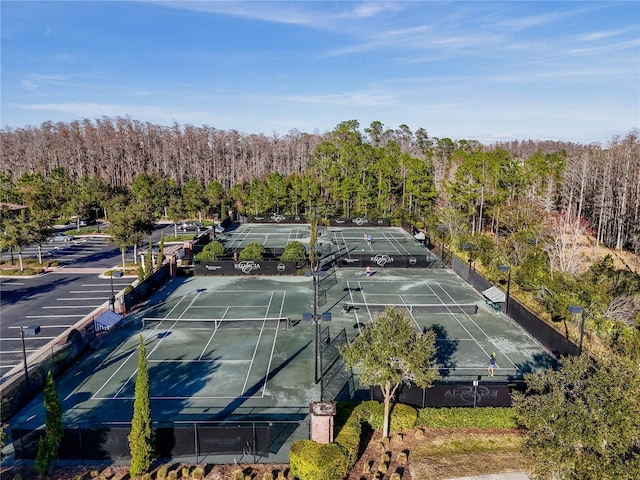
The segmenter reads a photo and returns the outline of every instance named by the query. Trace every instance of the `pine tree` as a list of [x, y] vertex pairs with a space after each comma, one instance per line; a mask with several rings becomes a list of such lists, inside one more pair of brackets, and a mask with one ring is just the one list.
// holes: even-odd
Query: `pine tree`
[[57, 456], [59, 447], [64, 433], [62, 426], [62, 410], [51, 371], [49, 371], [47, 377], [44, 393], [45, 425], [45, 436], [40, 439], [35, 465], [36, 469], [42, 477], [48, 472], [53, 461]]
[[152, 437], [150, 400], [148, 367], [144, 341], [142, 335], [139, 336], [139, 356], [138, 369], [135, 387], [135, 396], [131, 431], [128, 437], [131, 457], [130, 474], [132, 478], [138, 477], [150, 467], [152, 459]]

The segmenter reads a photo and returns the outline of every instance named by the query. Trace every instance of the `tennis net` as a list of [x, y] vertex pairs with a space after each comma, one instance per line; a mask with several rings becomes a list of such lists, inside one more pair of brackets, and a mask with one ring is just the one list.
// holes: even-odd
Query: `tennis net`
[[344, 311], [347, 312], [354, 310], [359, 313], [372, 312], [383, 312], [387, 307], [398, 308], [404, 308], [413, 313], [444, 313], [453, 314], [457, 313], [476, 314], [478, 310], [477, 304], [406, 304], [402, 303], [398, 304], [382, 304], [360, 303], [345, 303], [343, 306]]
[[227, 318], [207, 318], [201, 319], [179, 318], [162, 318], [146, 317], [142, 319], [143, 328], [148, 329], [176, 329], [211, 330], [215, 331], [223, 329], [226, 330], [232, 329], [251, 330], [268, 330], [289, 329], [294, 323], [290, 318], [274, 317], [268, 318], [262, 317], [237, 319]]
[[[406, 236], [399, 236], [395, 237], [391, 236], [386, 236], [384, 237], [375, 237], [372, 239], [372, 243], [379, 242], [407, 243], [411, 238]], [[335, 236], [331, 239], [333, 243], [342, 243], [347, 242], [351, 243], [360, 242], [367, 242], [363, 237], [351, 237], [339, 236]]]
[[[284, 233], [269, 233], [265, 232], [259, 233], [245, 233], [240, 232], [233, 234], [234, 237], [241, 238], [281, 238], [285, 239], [292, 238], [300, 239], [306, 237], [303, 233], [298, 232]], [[309, 236], [307, 233], [306, 236]]]

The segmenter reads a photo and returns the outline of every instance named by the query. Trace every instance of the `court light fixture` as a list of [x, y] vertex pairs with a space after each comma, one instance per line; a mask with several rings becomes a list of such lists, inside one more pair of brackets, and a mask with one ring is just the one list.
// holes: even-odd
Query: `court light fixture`
[[468, 277], [470, 279], [472, 267], [473, 259], [474, 261], [472, 251], [473, 251], [473, 247], [472, 245], [468, 243], [463, 243], [462, 247], [464, 251], [468, 252], [468, 260], [467, 260], [469, 264]]
[[440, 232], [441, 238], [441, 259], [444, 264], [444, 242], [445, 234], [447, 231], [447, 227], [443, 225], [440, 225], [436, 227], [436, 231]]
[[509, 313], [508, 312], [510, 296], [510, 292], [511, 272], [511, 267], [506, 265], [501, 265], [497, 268], [502, 272], [508, 272], [507, 285], [505, 303], [505, 314]]
[[27, 359], [26, 352], [25, 336], [35, 336], [40, 332], [41, 328], [40, 326], [20, 326], [20, 331], [22, 343], [23, 355], [24, 370], [25, 378], [27, 385], [29, 384], [29, 380]]

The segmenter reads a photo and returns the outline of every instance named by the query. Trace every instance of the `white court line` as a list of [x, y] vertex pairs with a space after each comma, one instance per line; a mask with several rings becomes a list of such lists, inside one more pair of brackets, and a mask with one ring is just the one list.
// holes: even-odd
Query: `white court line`
[[[231, 396], [208, 396], [188, 395], [183, 396], [149, 396], [150, 400], [184, 400], [188, 399], [205, 400], [217, 400], [232, 399], [236, 400], [239, 398], [252, 398], [247, 396], [242, 396], [238, 397], [237, 395]], [[108, 397], [92, 397], [93, 400], [106, 401], [128, 401], [135, 400], [135, 397], [120, 397], [116, 398]]]
[[399, 254], [402, 254], [398, 248], [398, 247], [402, 248], [403, 251], [404, 249], [405, 254], [410, 256], [412, 255], [408, 250], [400, 241], [398, 238], [394, 238], [393, 236], [389, 236], [384, 232], [382, 232], [385, 239], [385, 241], [390, 242], [394, 247]]
[[[124, 366], [133, 355], [137, 353], [137, 347], [133, 348], [131, 353], [121, 364], [115, 371], [91, 397], [92, 399], [96, 399], [99, 397], [96, 397], [98, 394], [113, 378]], [[171, 309], [170, 313], [175, 309], [176, 309], [184, 297], [180, 297], [178, 301], [175, 306]], [[153, 336], [155, 329], [143, 340], [147, 340]], [[119, 391], [123, 390], [121, 388]], [[137, 367], [135, 370], [137, 371]]]
[[[129, 377], [122, 385], [119, 390], [115, 393], [114, 398], [118, 396], [125, 387], [133, 378], [137, 373], [138, 369], [136, 367]], [[146, 357], [148, 362], [149, 358], [159, 347], [166, 337], [163, 336], [156, 344], [152, 349], [152, 350], [147, 353]], [[191, 304], [196, 301], [199, 296], [200, 296], [201, 292], [198, 292], [191, 302], [183, 312], [178, 318], [181, 318], [189, 308]], [[174, 321], [174, 325], [176, 324], [178, 320]]]
[[[41, 318], [69, 318], [74, 317], [83, 318], [87, 315], [79, 314], [67, 314], [63, 315], [28, 315], [24, 317], [26, 318], [30, 318], [34, 319]], [[43, 327], [46, 328], [48, 327]]]
[[[236, 305], [232, 307], [235, 309], [268, 309], [270, 305]], [[195, 309], [202, 309], [223, 308], [227, 309], [230, 308], [226, 305], [195, 305], [188, 308]]]
[[[266, 388], [268, 381], [268, 376], [271, 369], [271, 365], [274, 357], [274, 353], [278, 334], [278, 329], [276, 329], [271, 349], [268, 363], [266, 369], [262, 390], [261, 397], [264, 397], [266, 393]], [[284, 291], [282, 296], [279, 314], [279, 318], [283, 318], [283, 313], [286, 294], [286, 291]]]
[[408, 304], [404, 301], [403, 295], [399, 295], [399, 296], [401, 300], [415, 324], [419, 331], [422, 331], [422, 329], [418, 322], [414, 316], [412, 311], [408, 308]]
[[[241, 394], [246, 392], [247, 385], [249, 378], [255, 359], [262, 335], [263, 335], [264, 329], [261, 329], [256, 342], [249, 367], [242, 390]], [[269, 304], [271, 304], [273, 300], [274, 293], [272, 290], [270, 297]], [[268, 309], [265, 313], [265, 322], [268, 317]], [[264, 327], [264, 320], [263, 325]]]
[[[241, 289], [243, 290], [216, 290], [212, 293], [225, 293], [223, 294], [230, 293], [253, 293], [257, 292], [261, 293], [265, 293], [265, 290], [247, 290]], [[281, 292], [285, 290], [283, 290], [272, 290], [275, 292]], [[189, 292], [192, 293], [194, 292]], [[211, 293], [213, 292], [208, 292]]]
[[[202, 363], [207, 364], [211, 363], [211, 360], [202, 360], [200, 359], [196, 360], [190, 359], [180, 360], [162, 359], [157, 360], [149, 360], [148, 362], [149, 364], [158, 363], [176, 363], [183, 364]], [[230, 359], [226, 360], [222, 359], [216, 359], [216, 363], [246, 363], [252, 361], [249, 359]]]
[[[217, 327], [215, 327], [214, 330], [210, 336], [209, 339], [198, 357], [198, 360], [201, 360], [206, 351], [213, 340], [215, 335], [217, 331]], [[227, 306], [225, 311], [220, 318], [224, 318], [227, 314], [230, 308], [230, 307]]]
[[[511, 361], [510, 357], [500, 350], [500, 348], [495, 346], [491, 341], [489, 335], [482, 329], [478, 323], [473, 320], [469, 314], [463, 313], [468, 319], [472, 323], [481, 331], [490, 342], [508, 361], [514, 367], [518, 370], [518, 367]], [[438, 285], [441, 290], [450, 298], [453, 303], [454, 300], [449, 293], [445, 291], [441, 285]], [[476, 342], [483, 353], [488, 356], [490, 355], [480, 345], [477, 341]], [[458, 315], [454, 315], [457, 321], [462, 325], [462, 321], [461, 323], [457, 316]], [[470, 332], [466, 328], [465, 329], [469, 334]], [[475, 338], [472, 334], [472, 336], [475, 341]], [[501, 368], [499, 367], [496, 365], [497, 368]]]
[[[354, 290], [351, 286], [352, 282], [348, 281], [347, 286], [349, 290], [349, 294], [352, 304], [357, 303], [363, 303], [361, 302], [355, 302], [353, 295]], [[354, 309], [356, 319], [356, 323], [359, 333], [363, 332], [360, 325], [361, 325], [360, 321], [358, 317], [358, 311]], [[364, 294], [362, 291], [361, 282], [355, 282], [359, 289], [363, 299], [364, 299]], [[368, 313], [369, 317], [368, 321], [372, 324], [372, 319], [369, 311]]]

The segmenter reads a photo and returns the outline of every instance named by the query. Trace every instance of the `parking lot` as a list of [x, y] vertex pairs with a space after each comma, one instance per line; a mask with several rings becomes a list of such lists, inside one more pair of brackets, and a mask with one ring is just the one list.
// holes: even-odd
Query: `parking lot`
[[[101, 277], [101, 273], [121, 262], [120, 251], [105, 238], [93, 237], [78, 237], [68, 241], [43, 243], [43, 258], [59, 260], [61, 267], [44, 274], [30, 277], [0, 277], [2, 321], [0, 325], [0, 372], [3, 383], [11, 370], [22, 365], [24, 359], [81, 319], [95, 310], [104, 306], [112, 296], [111, 277]], [[132, 280], [128, 278], [114, 278], [113, 291], [121, 291]], [[23, 257], [37, 257], [37, 247], [24, 248]], [[1, 259], [5, 260], [9, 257], [5, 251]], [[38, 328], [33, 329], [23, 328], [29, 326]]]

